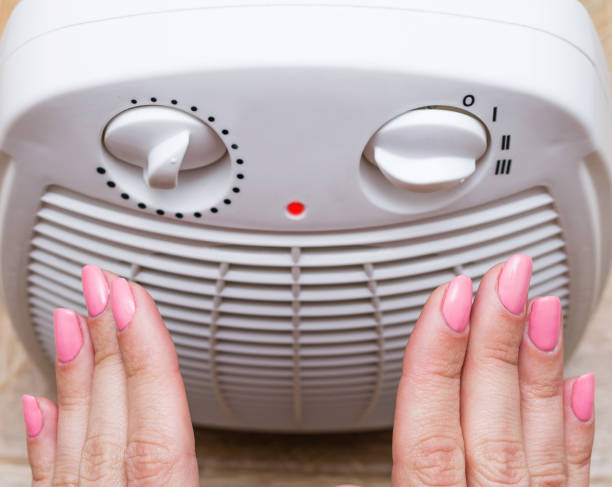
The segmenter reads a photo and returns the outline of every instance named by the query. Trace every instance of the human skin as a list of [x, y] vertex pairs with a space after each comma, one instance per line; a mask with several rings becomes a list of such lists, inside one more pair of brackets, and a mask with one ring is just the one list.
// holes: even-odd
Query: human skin
[[[518, 255], [490, 269], [482, 279], [472, 304], [472, 283], [468, 276], [459, 276], [435, 290], [426, 302], [406, 349], [397, 398], [393, 440], [392, 486], [587, 486], [594, 431], [594, 379], [592, 374], [563, 380], [563, 342], [561, 305], [557, 297], [527, 298], [532, 262], [528, 256]], [[140, 286], [92, 265], [83, 268], [82, 280], [89, 316], [82, 316], [63, 308], [55, 311], [57, 405], [44, 397], [23, 396], [28, 452], [34, 487], [114, 486], [118, 487], [199, 486], [193, 431], [174, 344], [151, 296]]]

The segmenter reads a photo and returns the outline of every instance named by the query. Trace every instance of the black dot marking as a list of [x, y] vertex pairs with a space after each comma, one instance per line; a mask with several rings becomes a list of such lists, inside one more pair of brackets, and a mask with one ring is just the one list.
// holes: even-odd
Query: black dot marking
[[239, 173], [238, 175], [237, 173], [237, 178], [242, 180], [245, 177], [244, 174]]
[[160, 209], [159, 208], [156, 212], [159, 216], [160, 214], [160, 216], [165, 214], [164, 210]]
[[236, 144], [232, 144], [231, 147], [231, 148], [235, 150], [239, 148], [240, 147]]
[[154, 103], [157, 102], [157, 98], [153, 97], [149, 100]]
[[96, 169], [97, 173], [101, 174], [105, 174], [106, 172], [106, 171], [103, 167], [99, 167]]
[[191, 111], [195, 112], [199, 109], [195, 106], [192, 106], [191, 109]]
[[133, 104], [137, 104], [137, 100], [136, 99], [132, 99], [131, 102]]
[[178, 101], [174, 99], [172, 101], [171, 99], [171, 104], [176, 105], [177, 105]]
[[202, 216], [203, 215], [199, 212], [195, 212], [194, 215], [197, 218], [201, 218]]
[[215, 122], [215, 118], [211, 116], [209, 118], [208, 116], [208, 121], [212, 123], [213, 122]]
[[176, 218], [181, 219], [182, 219], [184, 215], [183, 214], [179, 212], [180, 213], [177, 213], [175, 214]]
[[235, 187], [231, 190], [235, 193], [239, 193], [240, 191], [241, 190], [237, 187]]
[[219, 210], [216, 208], [211, 208], [210, 212], [211, 211], [213, 213], [218, 213]]
[[142, 203], [138, 203], [138, 207], [141, 209], [146, 209], [146, 204], [145, 204], [141, 202]]
[[225, 199], [224, 202], [226, 205], [230, 205], [231, 204], [231, 200], [229, 199]]
[[225, 129], [223, 129], [222, 132], [222, 134], [227, 135], [229, 134], [229, 130]]
[[122, 193], [121, 196], [124, 200], [128, 200], [130, 197], [129, 198], [129, 194], [125, 193]]
[[108, 181], [107, 184], [108, 187], [113, 188], [117, 185], [112, 181]]
[[236, 162], [237, 164], [242, 165], [244, 163], [243, 159], [237, 159]]

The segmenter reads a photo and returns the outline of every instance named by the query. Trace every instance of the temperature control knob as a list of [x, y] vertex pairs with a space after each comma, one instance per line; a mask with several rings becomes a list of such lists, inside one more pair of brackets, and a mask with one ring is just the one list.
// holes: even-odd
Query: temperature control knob
[[180, 110], [166, 107], [148, 106], [129, 109], [121, 113], [109, 122], [104, 134], [104, 144], [107, 150], [118, 159], [143, 168], [144, 179], [152, 189], [174, 189], [177, 185], [179, 172], [209, 165], [221, 159], [226, 152], [226, 147], [216, 133], [207, 125], [197, 118]]
[[439, 108], [415, 110], [402, 115], [382, 127], [372, 138], [365, 149], [364, 156], [372, 163], [378, 166], [384, 176], [396, 186], [417, 192], [432, 192], [450, 188], [461, 183], [475, 172], [477, 160], [486, 152], [488, 143], [487, 132], [481, 122], [471, 115], [451, 109]]

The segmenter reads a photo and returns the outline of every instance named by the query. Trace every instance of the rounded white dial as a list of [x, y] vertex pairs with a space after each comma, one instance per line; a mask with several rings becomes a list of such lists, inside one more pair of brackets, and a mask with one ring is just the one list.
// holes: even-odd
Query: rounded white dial
[[378, 166], [385, 177], [398, 187], [418, 192], [432, 192], [450, 188], [461, 183], [475, 172], [477, 160], [481, 158], [487, 149], [487, 133], [485, 127], [474, 117], [465, 113], [449, 109], [434, 108], [415, 110], [402, 115], [385, 125], [372, 137], [365, 150], [364, 155], [370, 162]]
[[123, 161], [144, 168], [144, 179], [150, 187], [156, 189], [174, 189], [177, 185], [179, 171], [204, 167], [217, 161], [226, 153], [226, 147], [216, 133], [207, 125], [197, 118], [180, 110], [166, 107], [147, 106], [130, 109], [118, 115], [109, 122], [104, 134], [104, 145], [112, 155]]

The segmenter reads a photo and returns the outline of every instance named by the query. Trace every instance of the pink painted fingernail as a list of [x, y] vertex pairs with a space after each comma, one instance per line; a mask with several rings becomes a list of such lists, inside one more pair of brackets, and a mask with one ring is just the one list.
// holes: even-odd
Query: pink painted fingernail
[[83, 345], [83, 337], [79, 318], [75, 312], [69, 309], [59, 308], [54, 311], [54, 329], [57, 355], [60, 362], [65, 363], [69, 362], [77, 356]]
[[449, 327], [457, 332], [463, 332], [467, 326], [469, 320], [472, 302], [472, 292], [473, 288], [471, 279], [465, 275], [461, 275], [454, 278], [449, 285], [445, 294], [442, 305], [442, 313]]
[[573, 384], [571, 396], [571, 403], [574, 413], [579, 420], [583, 422], [586, 422], [590, 420], [592, 416], [594, 404], [594, 399], [595, 381], [594, 374], [590, 373], [579, 377]]
[[561, 306], [559, 298], [555, 296], [549, 296], [536, 299], [531, 306], [529, 318], [529, 334], [530, 338], [537, 348], [543, 351], [552, 351], [557, 345], [559, 339], [560, 329]]
[[136, 309], [135, 300], [132, 291], [127, 281], [123, 278], [116, 278], [111, 283], [111, 291], [110, 295], [112, 312], [118, 329], [120, 331], [124, 330], [128, 325], [132, 319]]
[[504, 265], [499, 277], [498, 286], [498, 295], [500, 300], [506, 309], [512, 313], [516, 314], [520, 314], [524, 308], [527, 301], [528, 292], [532, 269], [532, 261], [530, 257], [526, 255], [513, 255]]
[[89, 315], [93, 317], [97, 316], [103, 312], [107, 305], [110, 291], [107, 280], [102, 270], [96, 265], [88, 265], [82, 268], [82, 283], [83, 291]]
[[37, 400], [34, 396], [28, 395], [22, 395], [22, 407], [27, 433], [29, 437], [36, 437], [41, 432], [43, 425], [43, 415]]

